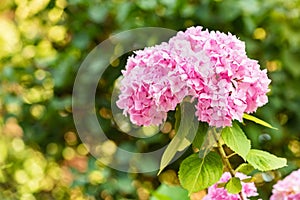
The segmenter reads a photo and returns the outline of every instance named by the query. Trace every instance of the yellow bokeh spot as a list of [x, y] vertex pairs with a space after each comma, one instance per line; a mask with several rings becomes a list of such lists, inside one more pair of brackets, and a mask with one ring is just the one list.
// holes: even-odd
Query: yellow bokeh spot
[[54, 26], [49, 29], [48, 33], [48, 37], [51, 41], [55, 42], [59, 42], [64, 40], [66, 36], [66, 28], [64, 26], [60, 26], [56, 25], [58, 26]]
[[300, 157], [300, 142], [296, 140], [293, 140], [289, 142], [288, 146], [290, 150], [296, 157]]
[[165, 122], [162, 128], [161, 127], [161, 132], [166, 134], [170, 132], [172, 129], [172, 124], [169, 122]]
[[28, 175], [25, 170], [16, 170], [14, 174], [14, 179], [15, 179], [17, 183], [22, 184], [23, 184], [27, 183], [29, 179]]
[[56, 6], [62, 9], [64, 9], [67, 5], [67, 1], [65, 0], [56, 0]]
[[73, 145], [77, 144], [77, 137], [75, 133], [71, 131], [68, 132], [64, 134], [64, 138], [67, 144], [69, 145]]
[[278, 70], [281, 69], [281, 62], [277, 60], [273, 60], [275, 61], [267, 61], [266, 66], [268, 71], [273, 72]]
[[35, 88], [31, 88], [24, 93], [23, 100], [27, 103], [29, 104], [36, 103], [42, 100], [42, 91], [37, 87], [33, 87]]
[[76, 153], [73, 148], [69, 147], [67, 147], [63, 150], [62, 154], [64, 158], [64, 159], [69, 160], [73, 159], [75, 157]]
[[29, 0], [31, 1], [25, 0], [15, 0], [16, 4], [17, 4], [16, 15], [19, 18], [24, 19], [34, 15], [43, 10], [48, 4], [50, 0]]
[[42, 40], [37, 46], [37, 56], [40, 57], [47, 57], [52, 56], [56, 54], [56, 50], [53, 47], [51, 42], [47, 40]]
[[14, 138], [11, 144], [14, 151], [19, 152], [23, 151], [25, 149], [25, 145], [22, 139], [20, 138]]
[[36, 155], [35, 156], [34, 158], [27, 159], [24, 163], [24, 168], [28, 174], [32, 177], [40, 179], [42, 179], [44, 175], [44, 168], [42, 167], [45, 167], [46, 163]]
[[158, 126], [143, 126], [142, 128], [144, 135], [149, 137], [155, 135], [157, 132], [158, 134], [159, 128]]
[[31, 0], [30, 2], [29, 0], [27, 5], [30, 9], [30, 12], [31, 16], [43, 10], [45, 9], [43, 8], [47, 8], [45, 7], [49, 4], [50, 0]]
[[174, 129], [170, 131], [169, 134], [169, 138], [171, 138], [172, 139], [175, 135], [176, 133]]
[[52, 155], [56, 155], [54, 154], [58, 153], [58, 145], [55, 143], [49, 143], [46, 148], [48, 154]]
[[52, 78], [46, 78], [43, 82], [42, 84], [45, 89], [50, 90], [54, 88], [54, 82]]
[[78, 187], [74, 188], [70, 191], [70, 199], [75, 200], [85, 200], [84, 195], [83, 197], [82, 189]]
[[26, 6], [26, 1], [23, 2], [25, 3], [20, 3], [17, 8], [15, 12], [17, 18], [22, 19], [24, 19], [28, 17], [30, 13], [30, 9]]
[[52, 162], [48, 164], [47, 168], [48, 168], [46, 173], [48, 177], [49, 175], [52, 179], [57, 180], [61, 179], [62, 171], [62, 170], [58, 165], [57, 163], [53, 162]]
[[84, 156], [88, 154], [89, 152], [87, 148], [84, 144], [79, 144], [77, 147], [77, 151], [79, 154]]
[[15, 102], [10, 102], [5, 105], [7, 112], [11, 113], [15, 113], [13, 114], [17, 115], [21, 113], [21, 107], [19, 103]]
[[37, 119], [40, 119], [43, 115], [44, 114], [46, 109], [45, 106], [37, 104], [36, 105], [32, 105], [30, 108], [30, 112], [33, 117]]
[[28, 58], [32, 58], [34, 57], [36, 52], [35, 51], [35, 47], [32, 45], [28, 45], [24, 47], [22, 51], [22, 56], [25, 58], [30, 59]]
[[141, 187], [137, 189], [137, 194], [139, 198], [139, 199], [144, 200], [149, 199], [150, 193], [148, 192], [150, 191], [145, 188]]
[[48, 17], [51, 22], [54, 23], [58, 22], [60, 20], [63, 13], [63, 10], [55, 7], [56, 8], [51, 9], [48, 13]]
[[35, 71], [34, 74], [35, 78], [38, 80], [43, 80], [46, 76], [46, 72], [44, 70], [40, 69], [39, 69]]
[[19, 31], [20, 31], [22, 35], [28, 39], [32, 40], [39, 36], [40, 35], [42, 35], [42, 25], [38, 18], [34, 18], [32, 19], [28, 19], [20, 21], [18, 24]]
[[111, 110], [104, 107], [102, 107], [99, 111], [100, 116], [104, 118], [105, 119], [111, 119], [112, 115]]
[[23, 97], [23, 101], [27, 103], [28, 104], [39, 103], [39, 102], [47, 100], [53, 97], [53, 90], [45, 90], [45, 88], [38, 86], [31, 88], [25, 91], [24, 90]]
[[104, 142], [101, 146], [101, 148], [102, 152], [103, 152], [107, 155], [112, 155], [116, 152], [117, 148], [116, 144], [111, 140], [108, 140]]
[[38, 191], [40, 187], [40, 180], [34, 179], [31, 180], [26, 183], [28, 184], [26, 184], [32, 193]]
[[104, 180], [103, 174], [99, 171], [95, 171], [97, 170], [93, 171], [89, 174], [88, 178], [90, 183], [94, 185], [96, 185], [102, 183]]
[[179, 184], [179, 180], [178, 180], [176, 172], [173, 170], [166, 170], [166, 171], [159, 175], [159, 180], [162, 184], [163, 183], [171, 185], [174, 185]]
[[40, 182], [40, 188], [45, 191], [50, 191], [52, 190], [54, 186], [54, 182], [52, 178], [49, 176], [47, 176], [43, 178]]
[[36, 200], [36, 199], [33, 194], [27, 193], [26, 194], [22, 194], [22, 197], [21, 195], [20, 200]]
[[267, 34], [265, 30], [266, 29], [260, 28], [256, 28], [253, 34], [253, 37], [254, 39], [263, 40], [265, 39]]
[[21, 49], [20, 36], [14, 23], [11, 21], [5, 18], [0, 17], [0, 47], [1, 45], [0, 52], [0, 60], [3, 56], [4, 57], [17, 52]]
[[27, 87], [26, 86], [31, 84], [33, 81], [33, 76], [29, 74], [25, 74], [21, 76], [21, 84], [23, 87]]
[[44, 100], [51, 99], [53, 96], [53, 90], [44, 90], [42, 94], [42, 100]]

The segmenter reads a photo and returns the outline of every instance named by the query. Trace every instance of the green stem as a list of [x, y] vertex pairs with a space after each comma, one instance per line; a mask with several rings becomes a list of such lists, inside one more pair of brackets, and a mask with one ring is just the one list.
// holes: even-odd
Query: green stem
[[[230, 161], [229, 162], [229, 157], [230, 157], [235, 154], [232, 154], [228, 156], [227, 156], [225, 151], [224, 150], [223, 145], [220, 141], [220, 140], [221, 139], [217, 140], [217, 147], [223, 161], [223, 162], [228, 169], [232, 177], [235, 177], [236, 172], [235, 171], [232, 167]], [[242, 192], [240, 192], [239, 195], [241, 200], [244, 200], [244, 198], [242, 194]], [[215, 138], [215, 135], [214, 136]]]
[[226, 156], [227, 159], [231, 158], [233, 156], [238, 154], [234, 152], [234, 153], [231, 154]]
[[235, 175], [235, 172], [231, 165], [231, 163], [230, 163], [224, 150], [222, 144], [220, 144], [220, 139], [217, 143], [219, 152], [225, 165], [228, 169], [232, 177], [236, 176]]

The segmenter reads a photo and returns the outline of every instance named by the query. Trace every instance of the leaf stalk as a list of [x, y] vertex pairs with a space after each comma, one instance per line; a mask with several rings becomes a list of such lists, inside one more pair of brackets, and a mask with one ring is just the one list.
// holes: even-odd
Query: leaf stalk
[[[223, 162], [228, 169], [232, 177], [235, 177], [236, 172], [235, 171], [232, 167], [230, 162], [229, 159], [231, 156], [235, 155], [235, 153], [231, 154], [227, 156], [227, 155], [223, 147], [223, 145], [220, 140], [221, 139], [217, 140], [217, 147], [220, 154]], [[239, 195], [241, 200], [245, 200], [242, 194], [242, 192], [239, 192]], [[215, 134], [214, 137], [216, 137]]]

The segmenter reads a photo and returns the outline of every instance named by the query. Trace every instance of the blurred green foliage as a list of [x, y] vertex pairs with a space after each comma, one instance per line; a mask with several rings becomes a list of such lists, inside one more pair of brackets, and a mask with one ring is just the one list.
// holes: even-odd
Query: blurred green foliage
[[[0, 199], [19, 199], [23, 200], [46, 199], [148, 199], [153, 194], [152, 200], [175, 192], [170, 186], [162, 185], [155, 191], [159, 184], [178, 185], [176, 174], [180, 160], [172, 165], [158, 177], [154, 174], [128, 174], [116, 171], [106, 167], [90, 155], [78, 137], [73, 122], [71, 105], [72, 88], [76, 73], [85, 56], [98, 44], [112, 34], [137, 27], [154, 26], [182, 30], [194, 25], [200, 25], [211, 30], [218, 30], [235, 34], [245, 41], [249, 57], [259, 60], [262, 68], [267, 68], [272, 81], [268, 104], [255, 114], [280, 130], [273, 130], [258, 126], [246, 121], [244, 128], [254, 147], [267, 150], [277, 155], [288, 158], [289, 166], [279, 171], [255, 175], [262, 199], [267, 199], [276, 180], [293, 170], [300, 167], [300, 79], [300, 0], [155, 0], [151, 1], [145, 0], [26, 0], [1, 0], [0, 9], [0, 143]], [[120, 75], [120, 71], [124, 66], [126, 57], [112, 63], [104, 79], [99, 82], [96, 101], [99, 120], [114, 144], [122, 145], [132, 149], [138, 145], [147, 150], [166, 144], [174, 134], [172, 124], [168, 123], [162, 134], [152, 140], [137, 139], [121, 134], [113, 124], [110, 108], [110, 99], [114, 80]], [[193, 195], [191, 199], [201, 199], [201, 195]], [[176, 192], [183, 194], [179, 188]]]

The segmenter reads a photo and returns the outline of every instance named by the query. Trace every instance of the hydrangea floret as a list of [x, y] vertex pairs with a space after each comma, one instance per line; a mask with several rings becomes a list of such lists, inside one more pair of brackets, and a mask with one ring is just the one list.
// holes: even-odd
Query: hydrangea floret
[[294, 171], [289, 175], [282, 180], [280, 180], [273, 186], [272, 195], [270, 198], [270, 200], [299, 200], [300, 198], [300, 169]]
[[[227, 191], [224, 187], [218, 187], [218, 184], [222, 183], [226, 183], [228, 181], [232, 178], [231, 174], [229, 172], [225, 172], [217, 183], [208, 188], [208, 192], [206, 196], [202, 199], [205, 200], [239, 200], [241, 199], [239, 194], [232, 194]], [[242, 187], [241, 193], [244, 199], [249, 199], [249, 197], [253, 197], [258, 196], [257, 189], [253, 182], [250, 182], [246, 183], [242, 182], [241, 181]], [[250, 178], [250, 176], [248, 176], [242, 173], [237, 172], [234, 177], [237, 177], [242, 180], [245, 179]]]

